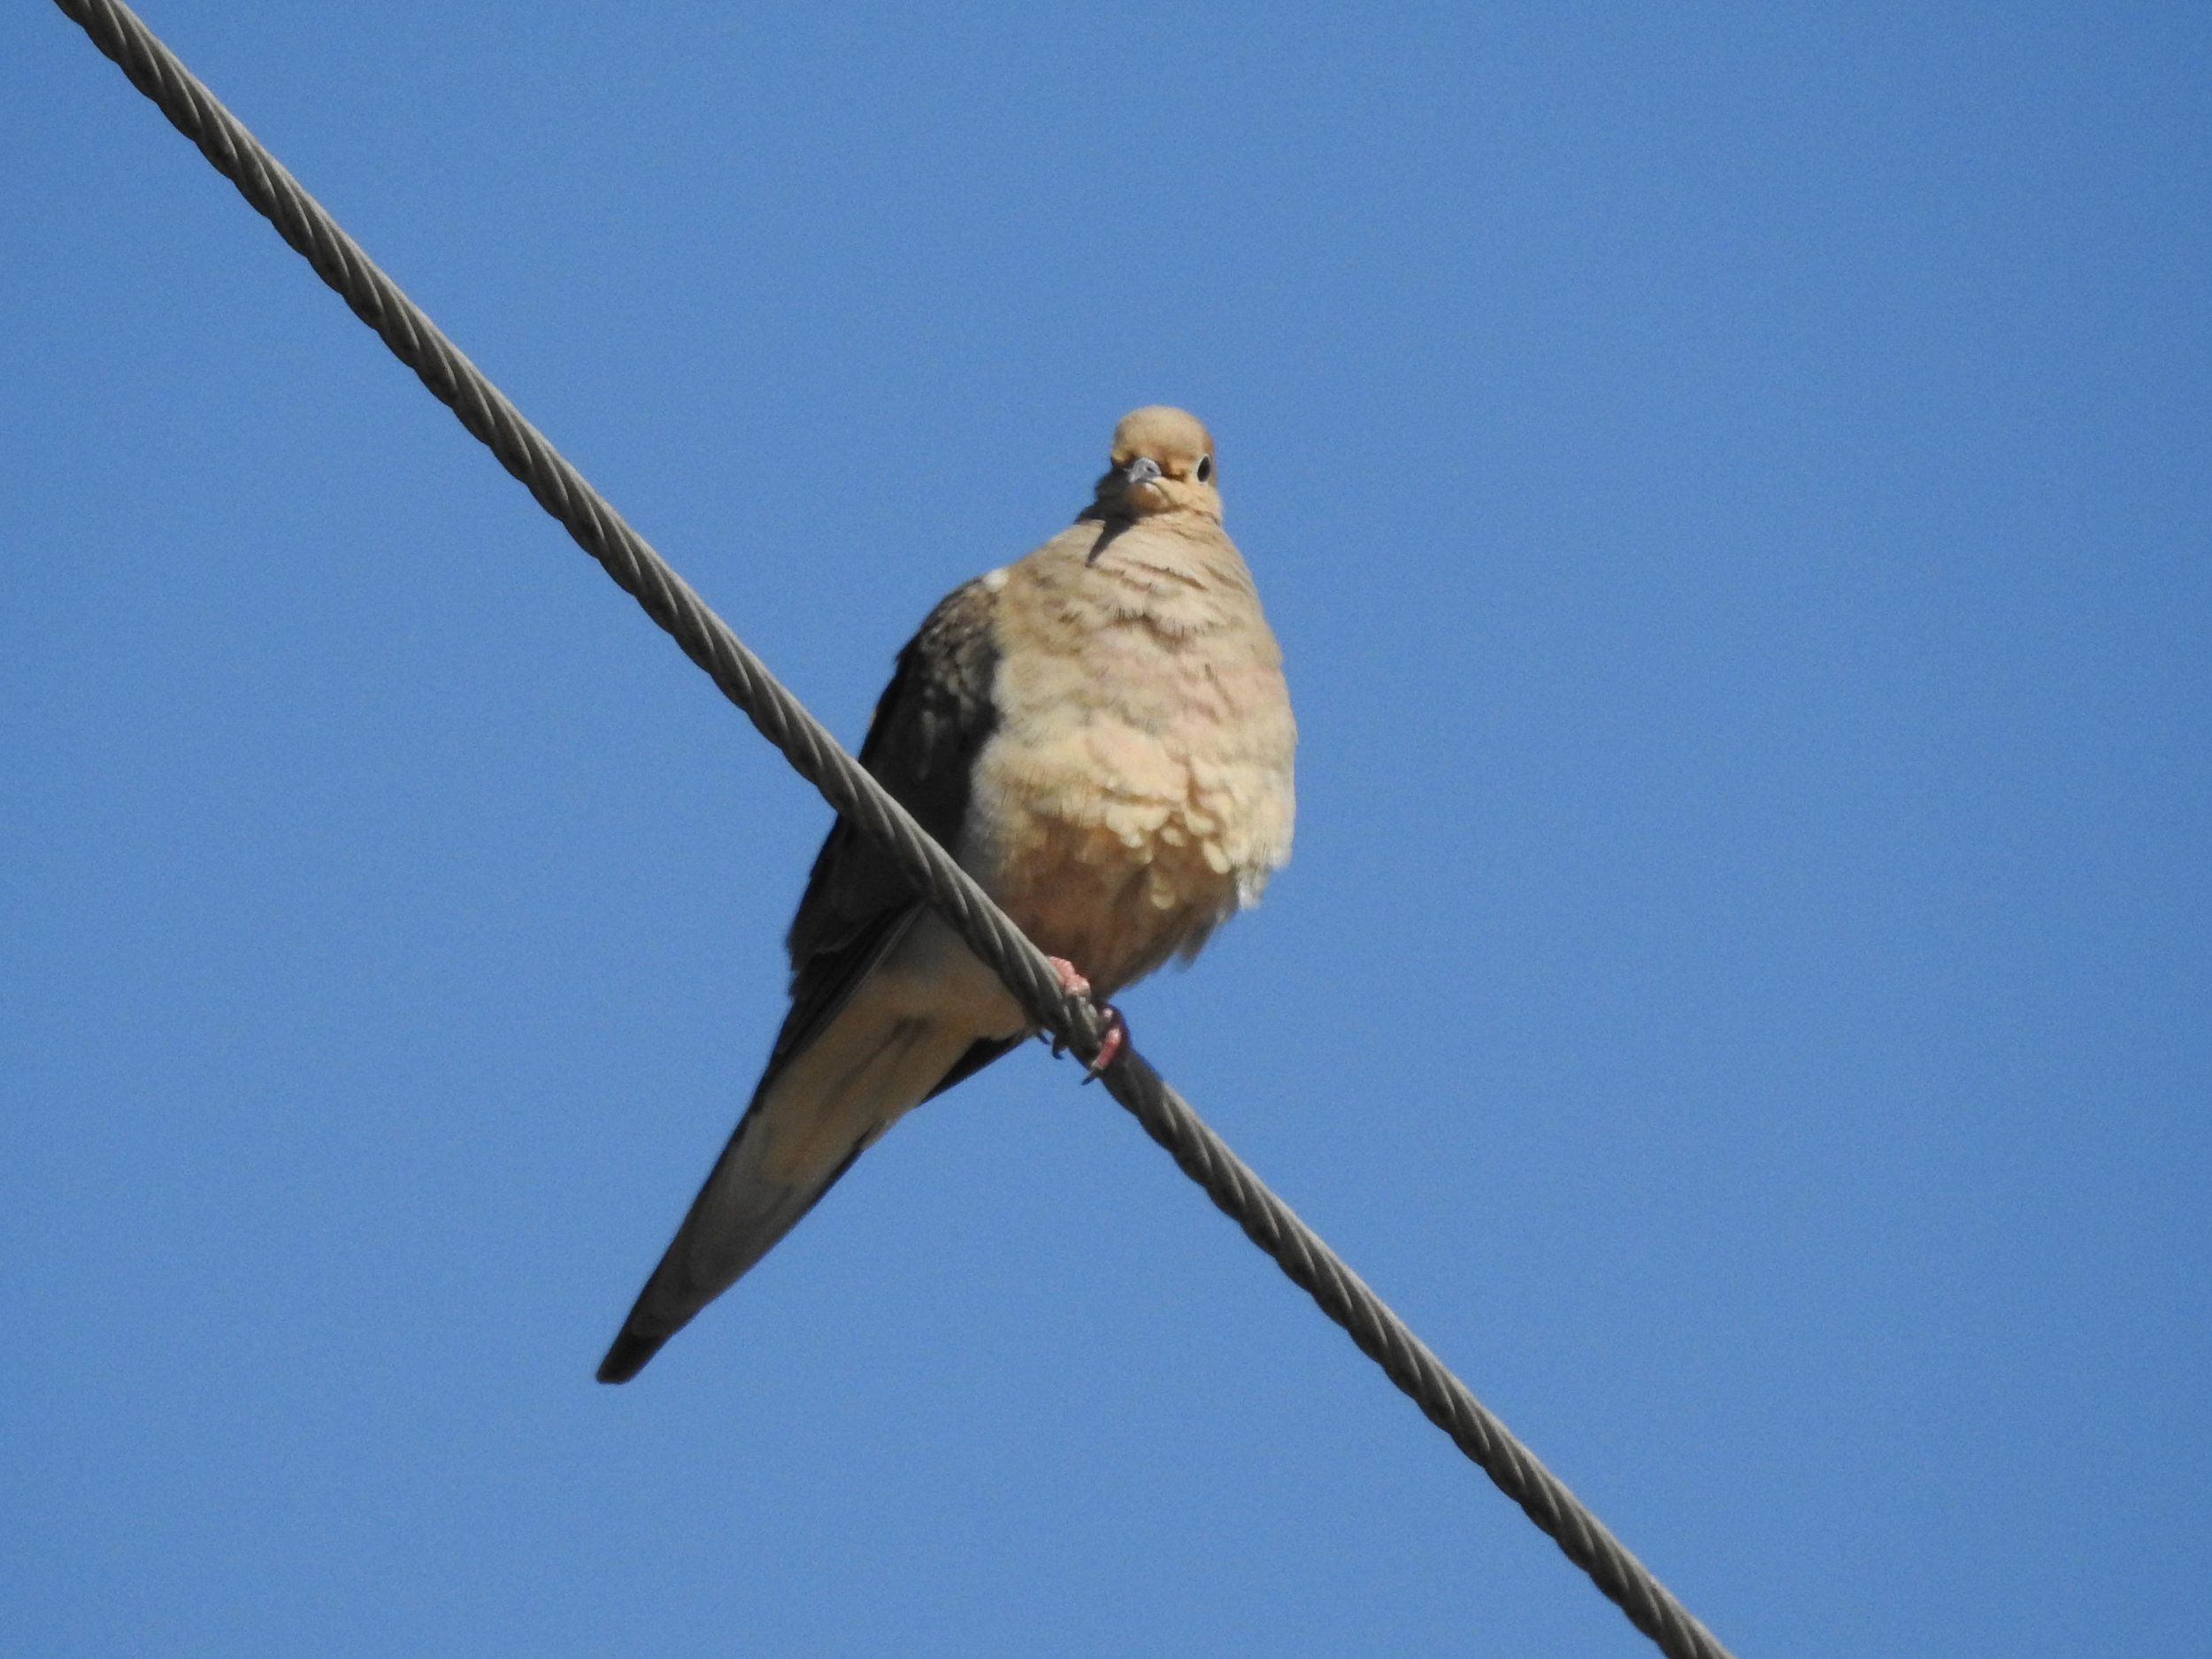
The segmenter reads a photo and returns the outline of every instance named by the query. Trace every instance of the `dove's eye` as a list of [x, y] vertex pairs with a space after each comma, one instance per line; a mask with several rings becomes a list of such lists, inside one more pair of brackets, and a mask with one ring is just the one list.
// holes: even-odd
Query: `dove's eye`
[[1195, 469], [1195, 476], [1198, 481], [1204, 482], [1210, 480], [1213, 471], [1213, 463], [1210, 455], [1202, 455], [1198, 460]]

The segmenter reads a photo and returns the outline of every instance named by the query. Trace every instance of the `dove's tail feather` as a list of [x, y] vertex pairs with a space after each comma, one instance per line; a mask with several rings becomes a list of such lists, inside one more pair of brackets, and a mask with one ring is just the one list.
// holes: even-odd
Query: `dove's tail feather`
[[766, 1182], [743, 1166], [747, 1130], [761, 1114], [757, 1100], [735, 1133], [595, 1374], [602, 1384], [630, 1381], [691, 1318], [764, 1256], [837, 1181], [876, 1136], [865, 1133], [818, 1179], [790, 1185]]
[[597, 1371], [599, 1381], [615, 1383], [629, 1380], [687, 1322], [765, 1255], [892, 1123], [938, 1087], [979, 1040], [976, 1026], [930, 994], [936, 988], [910, 974], [879, 970], [865, 979], [819, 1035], [772, 1065]]

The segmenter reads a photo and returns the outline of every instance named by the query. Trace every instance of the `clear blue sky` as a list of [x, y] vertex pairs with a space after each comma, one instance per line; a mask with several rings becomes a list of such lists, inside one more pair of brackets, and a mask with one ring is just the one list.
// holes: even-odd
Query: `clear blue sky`
[[[1231, 515], [1285, 644], [1303, 733], [1297, 857], [1199, 964], [1125, 999], [1139, 1044], [1724, 1640], [1751, 1655], [2200, 1654], [2212, 1645], [2212, 16], [2200, 6], [784, 7], [148, 2], [148, 19], [836, 730], [856, 741], [895, 650], [937, 595], [1064, 523], [1126, 406], [1180, 402], [1216, 429]], [[747, 1094], [781, 1008], [780, 940], [826, 809], [59, 13], [34, 1], [0, 12], [0, 480], [8, 547], [0, 646], [0, 1605], [22, 1651], [62, 1655], [1639, 1655], [1648, 1647], [1102, 1096], [1028, 1051], [903, 1123], [766, 1263], [624, 1390], [589, 1373]]]

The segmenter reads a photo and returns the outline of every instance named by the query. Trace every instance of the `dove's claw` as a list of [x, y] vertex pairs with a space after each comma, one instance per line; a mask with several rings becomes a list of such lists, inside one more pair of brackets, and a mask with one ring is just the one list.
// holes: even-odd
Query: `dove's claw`
[[[1120, 1053], [1125, 1041], [1126, 1025], [1118, 1010], [1108, 1004], [1095, 1003], [1105, 1029], [1098, 1053], [1087, 1068], [1089, 1080], [1098, 1078]], [[1088, 1001], [1093, 988], [1087, 979], [1069, 961], [1056, 956], [1048, 958], [1064, 989]], [[1055, 1041], [1054, 1049], [1056, 1056], [1064, 1051], [1064, 1045]]]
[[1087, 1082], [1100, 1078], [1118, 1056], [1124, 1047], [1126, 1032], [1125, 1022], [1118, 1010], [1110, 1005], [1101, 1004], [1099, 1010], [1106, 1027], [1097, 1055], [1087, 1068]]

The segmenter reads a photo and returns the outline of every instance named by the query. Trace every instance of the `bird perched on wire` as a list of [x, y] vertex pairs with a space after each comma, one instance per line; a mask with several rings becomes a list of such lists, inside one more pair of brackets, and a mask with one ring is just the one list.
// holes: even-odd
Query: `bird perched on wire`
[[[1243, 560], [1223, 528], [1213, 444], [1204, 426], [1182, 410], [1154, 405], [1131, 412], [1115, 429], [1109, 468], [1076, 522], [1022, 558], [964, 584], [939, 603], [900, 655], [858, 758], [1048, 955], [1071, 988], [1103, 1000], [1178, 956], [1189, 959], [1224, 920], [1251, 902], [1291, 850], [1294, 729], [1276, 645]], [[598, 1371], [602, 1382], [625, 1382], [703, 1307], [757, 1263], [900, 1116], [1004, 1055], [1033, 1031], [1016, 999], [899, 875], [890, 857], [841, 818], [822, 846], [788, 936], [792, 1003], [751, 1102]], [[1123, 1033], [1110, 1008], [1097, 1071], [1111, 1064]]]

